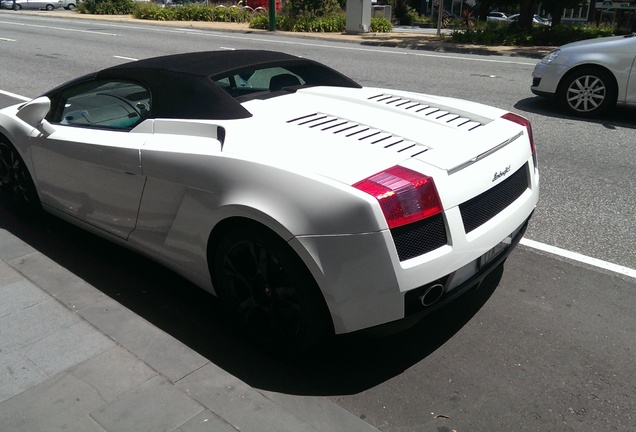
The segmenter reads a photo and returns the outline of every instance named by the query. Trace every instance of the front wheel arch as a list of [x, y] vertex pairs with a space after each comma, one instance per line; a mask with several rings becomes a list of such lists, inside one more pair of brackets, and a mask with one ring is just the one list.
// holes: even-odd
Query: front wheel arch
[[[585, 64], [572, 69], [561, 79], [556, 94], [557, 99], [559, 104], [571, 114], [583, 117], [594, 117], [602, 114], [613, 108], [616, 104], [618, 97], [618, 84], [614, 75], [605, 67], [598, 65], [593, 65]], [[568, 95], [568, 90], [573, 87], [574, 83], [586, 76], [595, 78], [604, 83], [605, 91], [602, 101], [594, 102], [589, 105], [586, 103], [592, 99], [585, 96], [576, 97], [572, 94]]]

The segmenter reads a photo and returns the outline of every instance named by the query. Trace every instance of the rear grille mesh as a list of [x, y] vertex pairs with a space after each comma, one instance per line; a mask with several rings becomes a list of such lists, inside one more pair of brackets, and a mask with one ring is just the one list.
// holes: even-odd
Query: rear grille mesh
[[483, 126], [482, 122], [478, 120], [469, 118], [461, 114], [451, 112], [442, 107], [438, 107], [415, 101], [398, 96], [387, 94], [379, 94], [368, 98], [369, 100], [384, 104], [393, 106], [417, 115], [428, 120], [465, 130], [471, 131]]
[[447, 236], [443, 216], [441, 213], [424, 220], [392, 229], [391, 231], [400, 261], [403, 261], [424, 254], [447, 244]]
[[464, 203], [459, 206], [463, 222], [464, 228], [467, 234], [482, 225], [495, 216], [517, 199], [527, 190], [529, 184], [528, 171], [527, 163], [503, 182], [483, 193]]

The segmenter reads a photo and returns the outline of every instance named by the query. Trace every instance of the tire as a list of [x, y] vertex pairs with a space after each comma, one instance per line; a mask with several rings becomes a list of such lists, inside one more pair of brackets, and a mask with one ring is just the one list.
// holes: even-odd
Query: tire
[[40, 204], [36, 190], [30, 174], [24, 162], [13, 146], [7, 141], [0, 137], [0, 191], [8, 204], [18, 210], [25, 211], [34, 212], [40, 208]]
[[257, 343], [284, 355], [305, 353], [318, 344], [321, 339], [329, 333], [331, 323], [323, 297], [316, 283], [304, 264], [288, 244], [272, 232], [258, 226], [250, 225], [231, 229], [221, 237], [214, 252], [211, 270], [215, 289], [220, 299], [239, 320], [248, 333]]
[[54, 10], [54, 6], [51, 4], [47, 4], [45, 9], [48, 11], [50, 11]]
[[615, 82], [610, 73], [602, 69], [593, 67], [585, 67], [576, 70], [565, 77], [560, 88], [558, 97], [559, 101], [568, 112], [575, 115], [585, 117], [596, 117], [606, 112], [615, 106], [617, 99], [617, 91]]
[[14, 6], [14, 10], [17, 11], [21, 10], [22, 8], [22, 6], [18, 4], [15, 4]]

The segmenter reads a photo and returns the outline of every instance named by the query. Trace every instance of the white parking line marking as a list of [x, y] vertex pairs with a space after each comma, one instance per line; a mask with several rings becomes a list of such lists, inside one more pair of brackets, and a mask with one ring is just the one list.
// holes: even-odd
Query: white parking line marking
[[4, 38], [0, 38], [0, 41], [11, 42], [16, 42], [16, 40], [14, 39]]
[[119, 34], [102, 32], [69, 28], [58, 27], [41, 25], [10, 22], [4, 21], [0, 21], [0, 24], [7, 24], [20, 26], [27, 27], [41, 28], [57, 30], [61, 30], [71, 32], [85, 33], [102, 35], [118, 37], [120, 36]]
[[17, 99], [25, 101], [29, 101], [33, 98], [29, 98], [19, 95], [6, 91], [0, 90], [0, 94], [4, 95]]
[[524, 238], [522, 238], [520, 244], [528, 247], [573, 260], [582, 263], [623, 275], [634, 278], [636, 278], [636, 270], [591, 257], [552, 246]]

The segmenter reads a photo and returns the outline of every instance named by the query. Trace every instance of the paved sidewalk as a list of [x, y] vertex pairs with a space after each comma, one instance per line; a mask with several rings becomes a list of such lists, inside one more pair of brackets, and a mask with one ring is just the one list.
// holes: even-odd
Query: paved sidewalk
[[60, 431], [83, 432], [178, 431], [253, 432], [328, 432], [332, 431], [367, 432], [378, 430], [324, 398], [289, 395], [255, 389], [220, 368], [182, 343], [135, 314], [7, 231], [0, 228], [0, 432], [53, 432]]

